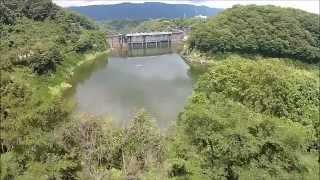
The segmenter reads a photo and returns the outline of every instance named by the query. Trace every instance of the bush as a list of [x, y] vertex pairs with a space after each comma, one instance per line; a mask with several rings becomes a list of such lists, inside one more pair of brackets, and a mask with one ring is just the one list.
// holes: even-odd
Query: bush
[[82, 35], [79, 40], [76, 44], [74, 48], [74, 52], [75, 51], [78, 53], [84, 53], [92, 51], [101, 51], [106, 50], [105, 38], [103, 33], [96, 31], [92, 31], [94, 32], [87, 32]]
[[42, 21], [46, 19], [47, 18], [54, 18], [57, 13], [59, 10], [59, 8], [50, 0], [25, 0], [27, 1], [23, 2], [22, 13], [27, 17], [37, 21]]
[[4, 24], [11, 25], [15, 24], [16, 19], [16, 15], [13, 10], [10, 9], [2, 3], [0, 3], [0, 24]]
[[90, 39], [87, 38], [83, 38], [79, 40], [74, 49], [77, 53], [84, 53], [91, 50], [93, 47], [93, 46]]
[[74, 157], [71, 157], [76, 161], [83, 161], [84, 163], [80, 165], [82, 168], [81, 172], [84, 177], [96, 179], [106, 174], [111, 174], [117, 170], [121, 170], [125, 176], [129, 176], [138, 177], [141, 172], [147, 169], [155, 166], [162, 162], [163, 158], [162, 139], [158, 131], [149, 116], [145, 111], [139, 111], [128, 128], [122, 129], [115, 127], [110, 120], [102, 118], [86, 115], [77, 118], [70, 122], [67, 126], [63, 128], [63, 132], [61, 138], [66, 152]]
[[159, 129], [156, 128], [155, 123], [151, 116], [143, 110], [140, 110], [135, 116], [128, 128], [124, 129], [122, 139], [124, 171], [127, 172], [127, 176], [137, 176], [139, 173], [139, 171], [149, 168], [160, 163], [164, 160], [164, 150], [162, 146], [162, 138], [160, 134]]
[[[173, 142], [174, 147], [185, 154], [175, 153], [174, 158], [179, 158], [185, 160], [187, 174], [182, 177], [206, 177], [210, 179], [298, 179], [304, 177], [311, 177], [318, 173], [316, 156], [319, 144], [317, 140], [319, 129], [319, 88], [318, 70], [304, 64], [282, 59], [261, 59], [251, 60], [236, 56], [231, 56], [227, 59], [213, 63], [208, 69], [208, 72], [201, 76], [196, 86], [195, 91], [177, 121], [177, 138]], [[185, 137], [183, 142], [190, 146], [181, 143], [181, 137]], [[179, 170], [180, 165], [175, 165]], [[185, 147], [189, 147], [187, 151]]]
[[[201, 159], [203, 159], [201, 166], [206, 176], [215, 179], [239, 179], [239, 174], [244, 171], [252, 173], [258, 171], [274, 178], [291, 174], [296, 178], [300, 176], [299, 174], [307, 174], [312, 167], [302, 163], [301, 158], [304, 153], [307, 146], [311, 141], [309, 131], [307, 128], [298, 123], [293, 122], [258, 114], [251, 111], [244, 106], [233, 101], [227, 99], [222, 95], [218, 93], [212, 93], [209, 99], [204, 93], [195, 93], [190, 100], [184, 112], [178, 121], [179, 126], [190, 140], [192, 145], [196, 147]], [[314, 161], [313, 166], [317, 163]]]
[[270, 59], [253, 61], [235, 57], [219, 63], [212, 67], [207, 74], [200, 79], [198, 85], [198, 90], [207, 93], [207, 96], [214, 92], [223, 94], [227, 97], [239, 102], [243, 104], [257, 112], [288, 118], [306, 125], [311, 124], [318, 113], [319, 103], [319, 81], [317, 74], [285, 64], [287, 63], [279, 60]]
[[62, 56], [60, 52], [57, 48], [53, 48], [48, 51], [44, 51], [40, 50], [31, 56], [30, 61], [30, 65], [33, 71], [34, 72], [40, 75], [45, 74], [51, 71], [55, 71], [56, 70], [56, 66], [61, 63], [62, 59]]
[[186, 162], [182, 159], [172, 159], [170, 162], [171, 166], [169, 170], [169, 176], [172, 177], [181, 176], [185, 176], [189, 173], [187, 173]]

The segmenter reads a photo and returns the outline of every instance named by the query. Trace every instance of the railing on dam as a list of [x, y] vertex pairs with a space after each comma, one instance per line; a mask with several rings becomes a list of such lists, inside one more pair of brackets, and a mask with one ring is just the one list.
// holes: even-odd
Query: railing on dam
[[186, 34], [182, 31], [178, 31], [176, 32], [149, 32], [124, 34], [112, 35], [107, 36], [107, 39], [112, 49], [119, 48], [137, 49], [142, 48], [154, 48], [166, 46], [171, 46], [171, 43], [177, 43], [181, 42], [184, 38]]

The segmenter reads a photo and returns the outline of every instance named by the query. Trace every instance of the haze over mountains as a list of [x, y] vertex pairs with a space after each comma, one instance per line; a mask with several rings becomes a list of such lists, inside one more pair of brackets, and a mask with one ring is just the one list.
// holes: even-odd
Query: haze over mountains
[[92, 19], [100, 21], [101, 20], [119, 20], [123, 19], [132, 20], [152, 19], [163, 18], [181, 18], [186, 17], [184, 18], [192, 17], [200, 15], [207, 16], [212, 16], [222, 11], [224, 9], [212, 8], [204, 6], [199, 6], [183, 4], [168, 4], [156, 2], [147, 2], [145, 3], [125, 3], [110, 5], [98, 5], [90, 6], [70, 7], [69, 9], [89, 17]]

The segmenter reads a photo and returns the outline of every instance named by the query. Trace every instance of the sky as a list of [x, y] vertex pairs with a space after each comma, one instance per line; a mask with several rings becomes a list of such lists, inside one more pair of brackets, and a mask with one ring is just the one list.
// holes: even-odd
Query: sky
[[231, 0], [129, 0], [125, 1], [121, 0], [53, 0], [53, 2], [63, 7], [78, 6], [94, 5], [109, 4], [114, 4], [126, 2], [136, 3], [151, 2], [160, 2], [174, 4], [184, 4], [203, 5], [211, 7], [220, 8], [229, 8], [236, 4], [246, 5], [251, 4], [261, 5], [265, 5], [269, 4], [284, 7], [290, 7], [299, 9], [314, 13], [319, 14], [319, 0], [237, 0], [239, 1]]

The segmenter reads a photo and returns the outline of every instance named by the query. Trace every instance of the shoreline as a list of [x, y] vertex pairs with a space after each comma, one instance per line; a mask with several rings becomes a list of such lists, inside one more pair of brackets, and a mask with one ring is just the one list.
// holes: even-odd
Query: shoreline
[[179, 53], [179, 54], [183, 59], [185, 62], [191, 66], [202, 66], [206, 67], [210, 65], [213, 62], [209, 60], [208, 61], [208, 57], [206, 57], [203, 53], [194, 51], [189, 51], [189, 50], [185, 44], [182, 49]]
[[63, 95], [63, 92], [70, 88], [72, 88], [72, 83], [71, 85], [69, 81], [73, 78], [75, 71], [83, 65], [89, 63], [93, 62], [97, 59], [102, 56], [106, 56], [109, 54], [110, 50], [105, 50], [107, 51], [101, 51], [93, 53], [88, 53], [83, 55], [83, 59], [82, 59], [75, 64], [74, 66], [62, 68], [61, 71], [66, 71], [65, 78], [59, 83], [53, 86], [48, 86], [48, 93], [53, 96], [59, 96]]

